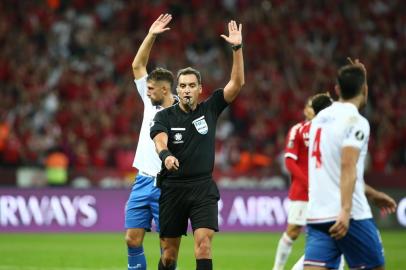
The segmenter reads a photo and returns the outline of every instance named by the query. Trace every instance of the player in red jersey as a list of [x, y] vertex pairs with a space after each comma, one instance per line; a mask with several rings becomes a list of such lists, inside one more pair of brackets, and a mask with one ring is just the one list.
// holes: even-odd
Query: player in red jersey
[[290, 255], [293, 243], [300, 235], [302, 227], [306, 225], [306, 210], [308, 198], [308, 143], [310, 124], [310, 120], [315, 116], [315, 112], [312, 107], [312, 101], [317, 99], [317, 112], [326, 107], [330, 106], [333, 102], [328, 94], [318, 94], [309, 98], [305, 106], [304, 111], [305, 120], [293, 126], [290, 130], [286, 140], [285, 155], [285, 164], [291, 176], [291, 185], [289, 191], [289, 198], [291, 201], [289, 206], [288, 223], [286, 230], [283, 234], [278, 244], [273, 270], [283, 270], [289, 255]]

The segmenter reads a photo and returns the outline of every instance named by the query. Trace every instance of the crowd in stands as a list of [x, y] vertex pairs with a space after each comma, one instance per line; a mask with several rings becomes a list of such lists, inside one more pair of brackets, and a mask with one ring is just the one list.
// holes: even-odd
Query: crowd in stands
[[232, 18], [243, 24], [246, 83], [241, 94], [221, 118], [218, 126], [216, 168], [223, 172], [272, 174], [280, 170], [280, 156], [283, 151], [286, 133], [293, 124], [303, 119], [302, 111], [307, 98], [316, 92], [329, 91], [334, 98], [335, 77], [338, 67], [344, 64], [347, 56], [360, 59], [368, 68], [369, 103], [363, 113], [371, 122], [370, 157], [370, 171], [389, 172], [406, 165], [406, 2], [401, 0], [384, 1], [380, 0], [363, 1], [229, 0], [214, 1], [146, 0], [129, 1], [119, 0], [67, 0], [27, 1], [5, 0], [0, 2], [0, 166], [43, 165], [50, 150], [61, 149], [68, 158], [70, 167], [77, 169], [92, 167], [116, 167], [124, 170], [131, 167], [143, 113], [143, 104], [137, 93], [131, 70], [131, 62], [151, 23], [162, 13], [171, 13], [174, 18], [170, 26], [171, 30], [158, 38], [151, 54], [149, 70], [159, 65], [174, 71], [187, 66], [195, 67], [202, 72], [205, 97], [228, 81], [231, 63], [231, 49], [219, 35], [226, 32], [226, 22]]

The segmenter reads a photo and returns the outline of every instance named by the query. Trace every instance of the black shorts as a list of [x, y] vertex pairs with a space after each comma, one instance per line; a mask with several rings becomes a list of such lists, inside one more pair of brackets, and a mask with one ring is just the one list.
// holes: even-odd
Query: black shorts
[[190, 184], [172, 184], [164, 183], [161, 189], [161, 193], [159, 201], [159, 211], [160, 237], [165, 237], [172, 238], [179, 237], [187, 234], [188, 220], [190, 218], [193, 231], [199, 228], [208, 228], [218, 232], [218, 201], [220, 197], [216, 182], [209, 180], [202, 183]]

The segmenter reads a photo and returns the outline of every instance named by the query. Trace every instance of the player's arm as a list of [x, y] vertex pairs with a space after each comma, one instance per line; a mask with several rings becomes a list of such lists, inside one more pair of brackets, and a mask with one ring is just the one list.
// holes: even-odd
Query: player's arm
[[179, 167], [179, 161], [173, 155], [169, 150], [167, 146], [168, 139], [168, 135], [164, 132], [159, 132], [161, 133], [156, 134], [152, 141], [154, 141], [156, 150], [160, 158], [164, 163], [166, 168], [171, 171], [173, 170], [177, 170]]
[[299, 166], [298, 163], [299, 147], [299, 143], [301, 139], [300, 137], [301, 131], [300, 133], [301, 124], [299, 123], [294, 126], [290, 129], [286, 139], [285, 152], [284, 156], [285, 160], [285, 165], [291, 176], [295, 178], [300, 179], [300, 181], [304, 181], [307, 182], [307, 176]]
[[352, 205], [352, 201], [355, 184], [357, 176], [356, 166], [360, 153], [360, 149], [355, 147], [347, 146], [342, 148], [341, 157], [341, 174], [340, 181], [341, 203], [341, 210], [336, 222], [330, 229], [331, 236], [336, 239], [339, 239], [345, 236], [348, 230], [349, 226], [349, 221], [351, 213]]
[[353, 60], [349, 57], [347, 57], [347, 61], [351, 64], [355, 66], [357, 66], [361, 68], [365, 75], [365, 78], [367, 78], [367, 71], [364, 64], [357, 59]]
[[291, 175], [298, 179], [300, 179], [300, 181], [307, 181], [307, 177], [306, 176], [298, 165], [297, 162], [297, 161], [290, 157], [285, 157], [285, 163], [286, 167]]
[[366, 184], [365, 185], [365, 193], [368, 199], [373, 202], [376, 206], [380, 208], [382, 213], [386, 215], [387, 214], [395, 213], [397, 205], [395, 201], [395, 200], [385, 193], [377, 190]]
[[147, 71], [146, 69], [151, 49], [157, 35], [171, 29], [166, 27], [171, 20], [172, 20], [172, 16], [169, 14], [161, 14], [155, 22], [151, 26], [147, 35], [144, 39], [141, 45], [138, 50], [136, 55], [132, 63], [132, 67], [133, 73], [135, 79], [139, 79], [146, 75]]
[[242, 49], [242, 24], [237, 25], [235, 21], [231, 20], [228, 25], [229, 36], [221, 35], [228, 43], [230, 43], [233, 49], [233, 61], [230, 80], [224, 88], [224, 98], [227, 103], [230, 103], [236, 98], [245, 82], [244, 75], [244, 65]]

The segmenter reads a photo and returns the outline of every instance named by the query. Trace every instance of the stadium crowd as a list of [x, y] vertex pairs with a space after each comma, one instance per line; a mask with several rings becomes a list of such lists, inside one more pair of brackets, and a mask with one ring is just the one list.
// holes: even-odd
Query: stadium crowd
[[220, 121], [217, 136], [217, 169], [226, 172], [272, 174], [279, 169], [278, 157], [283, 152], [286, 133], [291, 125], [303, 118], [302, 111], [306, 99], [314, 93], [328, 90], [334, 98], [334, 80], [338, 66], [343, 64], [347, 56], [360, 58], [370, 72], [368, 76], [370, 101], [364, 112], [371, 124], [370, 159], [370, 171], [387, 172], [406, 165], [406, 12], [406, 2], [401, 0], [385, 1], [336, 1], [254, 0], [190, 1], [170, 0], [154, 1], [73, 0], [23, 1], [7, 0], [0, 3], [0, 162], [1, 166], [42, 165], [50, 149], [60, 148], [68, 156], [70, 166], [74, 168], [114, 166], [123, 169], [131, 167], [141, 123], [143, 108], [132, 79], [131, 64], [137, 49], [149, 26], [159, 14], [169, 12], [174, 18], [170, 30], [157, 45], [151, 56], [151, 67], [162, 66], [174, 71], [190, 65], [202, 71], [205, 94], [227, 81], [230, 49], [220, 37], [227, 19], [236, 18], [244, 24], [244, 49], [246, 68], [246, 83], [240, 95]]

